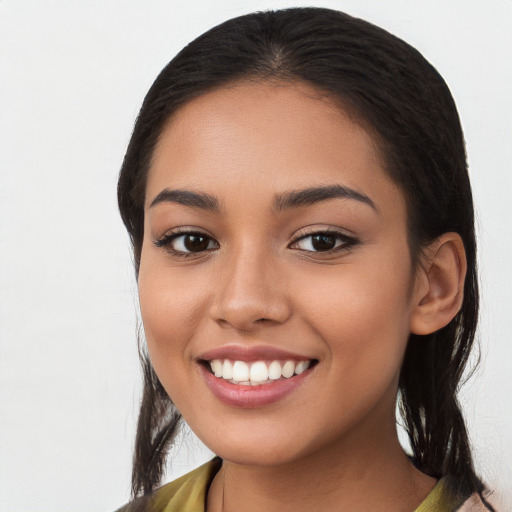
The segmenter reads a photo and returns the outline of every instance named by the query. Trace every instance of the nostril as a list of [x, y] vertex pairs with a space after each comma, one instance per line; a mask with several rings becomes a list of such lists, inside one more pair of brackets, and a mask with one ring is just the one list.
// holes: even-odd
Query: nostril
[[222, 327], [231, 327], [242, 330], [251, 330], [285, 322], [290, 315], [289, 304], [285, 301], [283, 297], [275, 296], [271, 298], [259, 297], [238, 297], [225, 295], [218, 298], [213, 304], [211, 309], [210, 316]]

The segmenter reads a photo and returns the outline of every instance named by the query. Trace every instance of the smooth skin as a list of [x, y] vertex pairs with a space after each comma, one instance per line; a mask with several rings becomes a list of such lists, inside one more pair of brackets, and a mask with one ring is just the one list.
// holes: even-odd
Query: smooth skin
[[[448, 232], [424, 250], [417, 268], [413, 268], [407, 237], [407, 215], [403, 193], [385, 172], [372, 136], [335, 104], [306, 84], [240, 82], [203, 95], [185, 105], [168, 121], [154, 153], [146, 190], [145, 229], [139, 278], [140, 305], [150, 357], [159, 379], [195, 434], [225, 461], [208, 492], [207, 512], [256, 511], [413, 511], [433, 488], [435, 480], [413, 468], [397, 440], [395, 410], [398, 377], [409, 333], [431, 333], [449, 322], [460, 308], [465, 270], [464, 250], [459, 236]], [[210, 392], [199, 370], [199, 360], [204, 352], [225, 345], [273, 346], [319, 361], [300, 386], [280, 401], [261, 407], [245, 409], [225, 404]], [[282, 207], [290, 192], [339, 186], [356, 194]], [[153, 203], [162, 192], [178, 190], [208, 195], [205, 203], [169, 199]], [[322, 244], [315, 243], [314, 234], [323, 233]]]

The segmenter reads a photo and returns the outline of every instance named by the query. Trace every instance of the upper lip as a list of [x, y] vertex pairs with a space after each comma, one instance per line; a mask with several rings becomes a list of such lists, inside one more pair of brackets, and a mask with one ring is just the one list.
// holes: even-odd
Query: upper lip
[[297, 361], [314, 359], [313, 358], [277, 348], [272, 346], [263, 346], [228, 345], [209, 350], [203, 354], [197, 359], [208, 361], [216, 359], [224, 359], [245, 361], [248, 362], [262, 360], [292, 360]]

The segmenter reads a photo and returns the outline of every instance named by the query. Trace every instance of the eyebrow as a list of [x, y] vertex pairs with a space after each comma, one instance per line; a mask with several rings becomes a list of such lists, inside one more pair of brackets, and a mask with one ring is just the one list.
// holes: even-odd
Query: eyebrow
[[177, 203], [183, 205], [208, 211], [217, 212], [221, 211], [218, 199], [214, 196], [204, 193], [196, 192], [188, 190], [176, 189], [173, 190], [169, 189], [164, 189], [154, 198], [150, 205], [151, 208], [158, 204], [166, 202]]
[[377, 212], [378, 210], [373, 201], [366, 195], [348, 187], [336, 184], [337, 185], [322, 186], [287, 192], [279, 195], [275, 197], [273, 208], [278, 211], [282, 211], [288, 209], [311, 205], [319, 202], [336, 198], [342, 198], [355, 200], [366, 204]]
[[[277, 195], [274, 200], [273, 209], [279, 211], [311, 205], [319, 202], [337, 198], [352, 199], [368, 205], [376, 211], [378, 211], [373, 201], [366, 195], [348, 187], [336, 184], [327, 186], [313, 187], [300, 190], [294, 190]], [[153, 200], [150, 205], [150, 209], [159, 203], [170, 202], [217, 213], [221, 210], [219, 201], [216, 197], [209, 194], [187, 190], [179, 189], [169, 189], [165, 188]]]

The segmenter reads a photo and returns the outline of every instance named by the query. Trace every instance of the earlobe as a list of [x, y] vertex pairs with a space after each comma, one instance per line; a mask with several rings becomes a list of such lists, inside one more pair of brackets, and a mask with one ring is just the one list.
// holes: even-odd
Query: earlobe
[[413, 300], [413, 309], [411, 317], [411, 333], [422, 335], [430, 334], [444, 327], [455, 317], [462, 306], [464, 285], [467, 264], [464, 247], [461, 237], [456, 233], [445, 233], [429, 245], [424, 252], [422, 265], [419, 269], [416, 278], [416, 285]]

